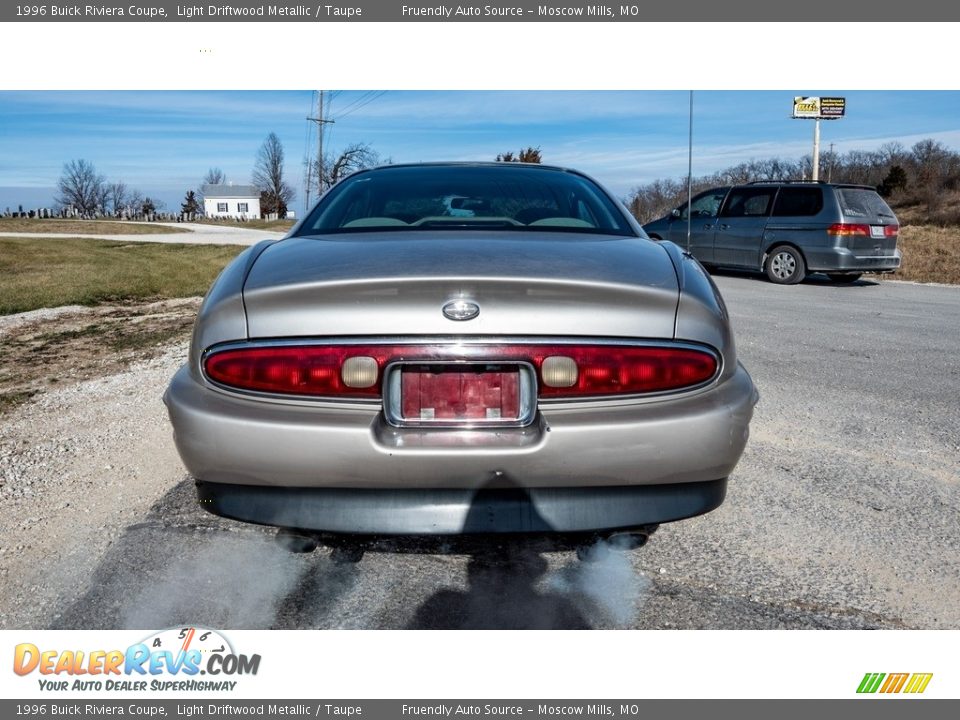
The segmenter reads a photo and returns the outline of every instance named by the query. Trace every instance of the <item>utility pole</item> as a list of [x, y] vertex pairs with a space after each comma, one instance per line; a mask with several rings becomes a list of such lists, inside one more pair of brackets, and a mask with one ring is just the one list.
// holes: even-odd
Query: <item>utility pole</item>
[[830, 163], [828, 169], [828, 176], [827, 181], [832, 183], [832, 171], [834, 164], [834, 143], [830, 143]]
[[692, 167], [693, 145], [693, 101], [694, 91], [690, 90], [689, 96], [688, 139], [688, 153], [687, 204], [687, 221], [686, 248], [689, 253], [690, 248], [692, 229]]
[[[318, 137], [317, 174], [316, 181], [318, 198], [323, 194], [324, 172], [323, 147], [323, 141], [325, 125], [334, 123], [335, 121], [324, 117], [324, 90], [319, 90], [318, 95], [317, 117], [307, 117], [306, 120], [317, 123]], [[307, 194], [307, 212], [310, 208], [310, 194], [312, 170], [308, 160], [306, 196]]]

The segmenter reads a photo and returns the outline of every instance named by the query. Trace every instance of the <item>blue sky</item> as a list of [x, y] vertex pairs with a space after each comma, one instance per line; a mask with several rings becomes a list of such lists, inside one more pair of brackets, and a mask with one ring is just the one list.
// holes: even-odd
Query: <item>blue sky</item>
[[[0, 93], [0, 208], [50, 206], [63, 163], [80, 157], [89, 160], [110, 180], [121, 180], [176, 209], [187, 189], [197, 188], [208, 167], [224, 168], [229, 181], [248, 183], [257, 150], [268, 132], [277, 132], [286, 150], [286, 171], [298, 194], [293, 207], [301, 211], [303, 162], [313, 128], [304, 118], [315, 113], [311, 91], [21, 91]], [[684, 177], [687, 170], [687, 91], [340, 91], [334, 94], [327, 113], [333, 120], [324, 141], [334, 150], [363, 141], [394, 162], [493, 159], [498, 152], [533, 145], [541, 148], [545, 162], [570, 166], [590, 173], [621, 196], [637, 185], [659, 177]], [[704, 174], [753, 158], [777, 156], [796, 158], [811, 151], [813, 123], [789, 119], [793, 95], [842, 95], [847, 97], [847, 118], [822, 124], [823, 148], [834, 142], [837, 152], [873, 148], [893, 140], [908, 145], [929, 136], [960, 150], [960, 91], [845, 91], [841, 89], [802, 88], [780, 91], [698, 91], [694, 98], [694, 174]]]

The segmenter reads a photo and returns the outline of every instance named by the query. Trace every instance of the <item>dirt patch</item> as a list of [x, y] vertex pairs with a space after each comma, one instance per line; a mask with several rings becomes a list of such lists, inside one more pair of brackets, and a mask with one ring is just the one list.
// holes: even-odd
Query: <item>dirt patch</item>
[[0, 416], [48, 389], [120, 372], [137, 362], [155, 357], [175, 342], [188, 340], [201, 299], [195, 297], [154, 302], [90, 307], [68, 307], [54, 313], [29, 313], [4, 319], [0, 326]]

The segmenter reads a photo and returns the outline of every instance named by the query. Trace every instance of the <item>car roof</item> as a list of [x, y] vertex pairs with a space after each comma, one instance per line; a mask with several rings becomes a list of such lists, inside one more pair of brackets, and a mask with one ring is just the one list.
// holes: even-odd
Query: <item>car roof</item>
[[531, 163], [499, 161], [431, 161], [429, 162], [385, 164], [366, 169], [359, 172], [411, 168], [434, 167], [472, 167], [505, 168], [531, 168], [552, 171], [568, 172], [583, 175], [580, 171], [567, 167], [537, 163]]

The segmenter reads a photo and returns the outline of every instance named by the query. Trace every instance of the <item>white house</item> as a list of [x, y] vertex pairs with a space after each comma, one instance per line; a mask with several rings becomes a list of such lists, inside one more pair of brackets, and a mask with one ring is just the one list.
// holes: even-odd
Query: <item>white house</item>
[[204, 212], [207, 217], [225, 217], [243, 219], [260, 218], [260, 190], [254, 186], [244, 185], [221, 184], [219, 185], [202, 185], [202, 191], [204, 206]]

